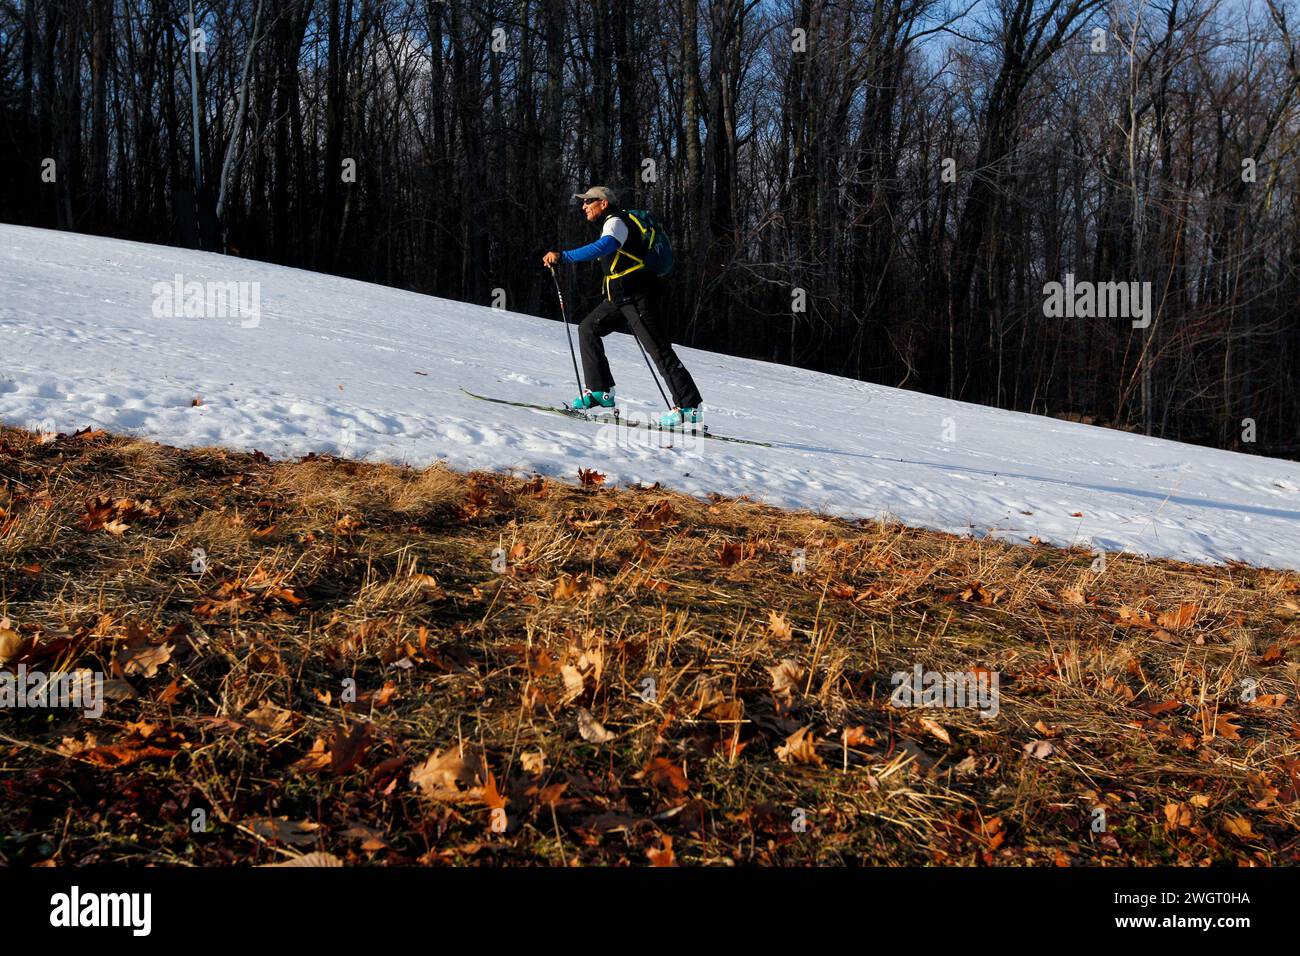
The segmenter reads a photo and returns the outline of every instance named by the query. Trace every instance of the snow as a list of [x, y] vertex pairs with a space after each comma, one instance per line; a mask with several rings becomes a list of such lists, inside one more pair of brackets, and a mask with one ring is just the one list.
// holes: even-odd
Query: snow
[[[218, 445], [288, 458], [316, 451], [423, 466], [438, 459], [458, 469], [506, 470], [573, 479], [579, 467], [597, 469], [613, 484], [656, 483], [693, 494], [747, 495], [756, 501], [852, 517], [892, 517], [911, 526], [1173, 558], [1300, 569], [1300, 463], [1213, 450], [1047, 418], [992, 409], [807, 371], [685, 348], [678, 351], [705, 395], [705, 420], [714, 432], [770, 442], [769, 449], [572, 421], [561, 416], [478, 401], [460, 390], [528, 402], [557, 403], [577, 393], [564, 328], [554, 321], [241, 259], [84, 235], [0, 225], [0, 422], [66, 433], [89, 425], [187, 447]], [[154, 314], [179, 275], [184, 283], [241, 282], [259, 313], [187, 318]], [[625, 413], [644, 418], [663, 404], [632, 338], [617, 334], [605, 340]], [[591, 306], [597, 285], [585, 271], [566, 287], [571, 310]]]

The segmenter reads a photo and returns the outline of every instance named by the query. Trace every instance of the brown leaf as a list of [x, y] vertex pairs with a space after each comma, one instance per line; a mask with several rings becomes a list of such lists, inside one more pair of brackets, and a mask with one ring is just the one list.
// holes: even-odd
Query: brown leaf
[[780, 762], [787, 763], [820, 765], [822, 762], [815, 748], [816, 739], [808, 725], [800, 728], [786, 738], [785, 742], [776, 748], [776, 754]]
[[[242, 716], [244, 720], [269, 733], [277, 733], [289, 726], [292, 716], [292, 712], [267, 701], [255, 709], [247, 712]], [[176, 686], [174, 681], [171, 686]]]
[[318, 773], [327, 770], [337, 775], [344, 774], [355, 768], [373, 743], [373, 729], [371, 723], [359, 722], [350, 727], [340, 725], [334, 728], [327, 737], [317, 738], [309, 752], [293, 767], [303, 773]]
[[971, 584], [961, 592], [960, 599], [965, 602], [992, 605], [1007, 592], [1002, 588], [986, 589], [978, 581]]
[[1154, 717], [1179, 709], [1183, 705], [1179, 701], [1170, 699], [1162, 702], [1155, 702], [1149, 701], [1136, 705], [1136, 708]]
[[1264, 709], [1278, 708], [1283, 707], [1288, 699], [1287, 695], [1283, 694], [1262, 694], [1257, 696], [1248, 706]]
[[1285, 653], [1278, 644], [1273, 644], [1267, 648], [1259, 660], [1261, 664], [1274, 664], [1282, 662], [1285, 658]]
[[156, 676], [159, 668], [171, 660], [172, 644], [155, 645], [146, 643], [132, 647], [126, 647], [119, 651], [116, 658], [117, 663], [122, 667], [122, 672], [129, 676], [142, 675], [147, 679]]
[[1119, 608], [1117, 613], [1118, 623], [1125, 626], [1141, 627], [1151, 629], [1156, 628], [1155, 618], [1149, 611], [1124, 605]]
[[536, 751], [526, 751], [521, 754], [521, 764], [526, 772], [539, 777], [545, 770], [546, 764], [546, 757], [544, 751], [538, 750]]
[[93, 532], [102, 528], [105, 522], [111, 519], [113, 511], [111, 500], [106, 496], [101, 495], [89, 500], [85, 503], [86, 513], [79, 523], [80, 527], [87, 532]]
[[582, 486], [598, 486], [604, 483], [606, 479], [605, 475], [590, 469], [579, 468], [578, 473], [578, 477]]
[[10, 627], [10, 621], [7, 617], [0, 620], [0, 667], [20, 658], [28, 650], [31, 642], [22, 636]]
[[687, 792], [689, 785], [681, 765], [663, 756], [654, 758], [646, 764], [642, 771], [634, 775], [634, 779], [646, 779], [653, 788], [673, 796], [678, 796]]
[[946, 729], [932, 719], [927, 717], [921, 717], [920, 722], [921, 726], [928, 732], [946, 744], [951, 745], [952, 741], [950, 736]]
[[773, 610], [769, 612], [769, 632], [778, 639], [783, 640], [788, 640], [793, 639], [794, 635], [792, 627], [786, 619]]
[[1082, 590], [1070, 588], [1061, 591], [1061, 596], [1067, 603], [1078, 606], [1086, 606], [1089, 600]]
[[777, 699], [787, 703], [791, 702], [801, 694], [806, 675], [805, 671], [798, 662], [790, 659], [784, 659], [777, 664], [766, 667], [772, 679], [772, 693]]
[[652, 866], [657, 867], [671, 867], [676, 866], [675, 858], [672, 846], [674, 838], [668, 834], [663, 834], [660, 845], [646, 849], [646, 855]]
[[269, 839], [296, 845], [310, 845], [316, 842], [316, 833], [320, 828], [320, 824], [310, 821], [294, 822], [285, 817], [261, 818], [251, 821], [251, 829]]
[[148, 744], [143, 739], [134, 739], [119, 743], [83, 749], [73, 754], [79, 758], [102, 767], [113, 769], [129, 766], [147, 759], [168, 759], [179, 753], [178, 749]]
[[1244, 817], [1239, 815], [1227, 816], [1223, 821], [1223, 829], [1230, 834], [1242, 839], [1258, 838], [1260, 836], [1253, 829], [1250, 821]]
[[860, 725], [856, 727], [846, 727], [842, 733], [842, 740], [845, 746], [851, 748], [862, 746], [875, 746], [876, 742], [875, 738], [867, 734], [865, 725]]
[[729, 567], [733, 566], [743, 559], [743, 548], [739, 543], [729, 542], [722, 546], [718, 553], [718, 557], [721, 564], [725, 567]]
[[1173, 830], [1189, 827], [1192, 821], [1191, 811], [1187, 804], [1171, 801], [1164, 805], [1165, 830]]
[[411, 782], [420, 788], [422, 795], [441, 802], [477, 802], [483, 799], [486, 780], [486, 764], [481, 751], [472, 745], [467, 745], [462, 752], [453, 748], [445, 752], [435, 750], [423, 764], [413, 770], [410, 775]]
[[[331, 854], [320, 851], [314, 851], [279, 863], [263, 864], [265, 868], [296, 867], [344, 867], [343, 861]], [[381, 848], [385, 845], [381, 844]]]
[[1192, 625], [1200, 606], [1195, 603], [1184, 603], [1175, 610], [1163, 613], [1157, 619], [1157, 624], [1161, 627], [1173, 630], [1182, 629]]
[[1220, 737], [1227, 740], [1240, 740], [1239, 726], [1232, 723], [1232, 715], [1228, 714], [1221, 714], [1215, 717], [1213, 734], [1210, 736]]

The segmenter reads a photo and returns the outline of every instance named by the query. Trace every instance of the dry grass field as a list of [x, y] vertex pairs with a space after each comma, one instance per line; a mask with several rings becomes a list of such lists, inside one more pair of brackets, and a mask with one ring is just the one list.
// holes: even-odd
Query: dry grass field
[[[1205, 567], [1112, 554], [1100, 570], [1090, 553], [780, 511], [743, 500], [701, 500], [655, 488], [611, 489], [591, 470], [566, 480], [411, 469], [314, 457], [285, 463], [216, 449], [182, 450], [96, 431], [50, 438], [6, 428], [0, 435], [0, 667], [104, 677], [103, 716], [55, 708], [0, 708], [0, 863], [15, 866], [107, 863], [211, 865], [338, 861], [348, 865], [939, 865], [1294, 864], [1300, 815], [1300, 575], [1241, 566]], [[900, 706], [891, 675], [921, 671], [968, 675], [997, 688], [996, 708]]]

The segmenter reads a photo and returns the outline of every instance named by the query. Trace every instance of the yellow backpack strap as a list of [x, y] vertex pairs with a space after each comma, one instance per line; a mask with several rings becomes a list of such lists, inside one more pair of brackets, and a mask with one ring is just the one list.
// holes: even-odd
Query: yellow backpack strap
[[[611, 261], [608, 273], [605, 277], [603, 282], [607, 298], [610, 296], [609, 284], [611, 280], [619, 278], [644, 267], [644, 260], [626, 252], [621, 246]], [[640, 229], [644, 241], [646, 231], [645, 226], [631, 213], [627, 213], [628, 218]], [[625, 257], [635, 264], [627, 268], [619, 270], [618, 265], [621, 257]], [[653, 230], [651, 230], [651, 242], [653, 239]]]
[[647, 230], [646, 226], [635, 216], [629, 212], [628, 217], [637, 225], [641, 232], [643, 240], [647, 249], [653, 244], [654, 238], [654, 228]]

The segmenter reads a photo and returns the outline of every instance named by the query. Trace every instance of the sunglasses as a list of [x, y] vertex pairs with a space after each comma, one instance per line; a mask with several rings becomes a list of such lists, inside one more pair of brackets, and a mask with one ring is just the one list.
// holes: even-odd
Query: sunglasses
[[597, 199], [583, 199], [582, 202], [582, 206], [587, 206], [601, 201], [603, 200]]

